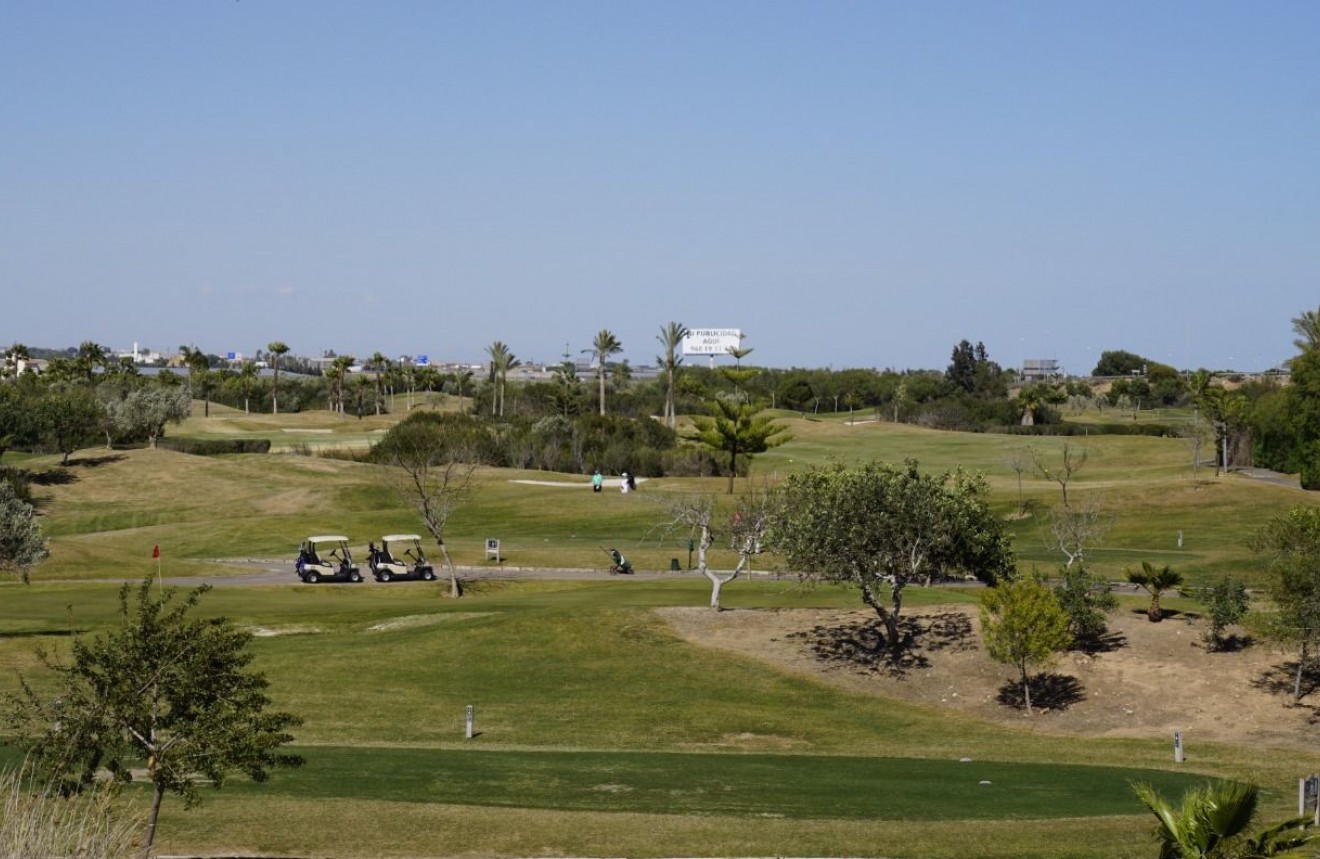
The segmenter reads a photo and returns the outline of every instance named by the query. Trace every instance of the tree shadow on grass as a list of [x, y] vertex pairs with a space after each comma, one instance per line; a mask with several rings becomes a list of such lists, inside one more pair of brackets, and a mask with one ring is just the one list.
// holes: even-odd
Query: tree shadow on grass
[[106, 455], [74, 458], [69, 460], [67, 465], [84, 468], [94, 468], [119, 462], [125, 459], [125, 456], [121, 454], [108, 454]]
[[15, 631], [0, 631], [0, 640], [9, 639], [43, 638], [50, 637], [71, 637], [83, 634], [88, 630], [81, 629], [66, 629], [61, 630]]
[[[1070, 706], [1086, 699], [1079, 681], [1074, 677], [1053, 672], [1032, 675], [1029, 680], [1033, 710], [1065, 710]], [[1000, 687], [997, 699], [1001, 704], [1025, 711], [1025, 702], [1022, 685], [1019, 681], [1010, 681]]]
[[68, 485], [77, 481], [78, 477], [67, 468], [57, 467], [41, 472], [27, 472], [26, 479], [33, 484], [44, 486]]
[[883, 674], [893, 677], [901, 677], [911, 670], [929, 668], [930, 660], [927, 654], [939, 651], [960, 652], [977, 649], [970, 621], [967, 615], [955, 611], [919, 617], [900, 617], [898, 624], [900, 642], [897, 650], [889, 646], [884, 625], [878, 618], [833, 626], [819, 625], [811, 629], [788, 634], [785, 638], [802, 640], [819, 661], [828, 666], [868, 674]]

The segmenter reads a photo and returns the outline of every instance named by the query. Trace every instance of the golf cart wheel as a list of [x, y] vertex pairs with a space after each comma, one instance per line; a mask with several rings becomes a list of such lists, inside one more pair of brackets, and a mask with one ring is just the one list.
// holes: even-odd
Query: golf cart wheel
[[319, 578], [318, 574], [314, 573], [308, 573], [305, 578], [305, 581], [310, 584], [314, 584], [318, 582]]
[[376, 576], [380, 582], [389, 582], [391, 579], [391, 574], [387, 571], [382, 571]]
[[353, 571], [349, 577], [349, 581], [355, 583], [359, 583], [363, 581], [362, 575], [357, 571]]
[[436, 575], [432, 569], [425, 569], [422, 574], [422, 578], [426, 581], [433, 581], [436, 579]]

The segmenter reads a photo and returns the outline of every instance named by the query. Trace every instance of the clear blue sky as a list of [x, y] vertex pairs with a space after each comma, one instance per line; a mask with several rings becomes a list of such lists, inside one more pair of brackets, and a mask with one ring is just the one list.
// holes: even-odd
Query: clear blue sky
[[612, 329], [634, 365], [653, 361], [662, 324], [743, 328], [756, 364], [944, 368], [958, 339], [980, 340], [1002, 365], [1051, 356], [1075, 373], [1089, 371], [1101, 350], [1122, 348], [1182, 367], [1266, 369], [1292, 354], [1290, 318], [1320, 302], [1320, 2], [1300, 2], [678, 2], [214, 0], [69, 3], [3, 0], [0, 20], [0, 344], [178, 347], [249, 352], [279, 338], [301, 353], [427, 354], [434, 360], [478, 360], [497, 338], [526, 361], [587, 349], [598, 329]]

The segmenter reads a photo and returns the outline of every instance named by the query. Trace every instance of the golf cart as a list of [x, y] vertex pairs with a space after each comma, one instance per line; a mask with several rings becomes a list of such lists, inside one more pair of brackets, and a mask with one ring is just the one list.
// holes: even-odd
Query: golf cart
[[336, 581], [361, 582], [363, 579], [358, 567], [353, 565], [347, 537], [334, 535], [312, 536], [302, 543], [296, 563], [296, 572], [303, 582], [313, 584], [323, 581]]
[[436, 577], [432, 566], [428, 563], [422, 548], [420, 535], [415, 534], [396, 534], [383, 536], [379, 549], [372, 545], [369, 560], [371, 570], [377, 581], [386, 582], [397, 579], [419, 579], [432, 582]]

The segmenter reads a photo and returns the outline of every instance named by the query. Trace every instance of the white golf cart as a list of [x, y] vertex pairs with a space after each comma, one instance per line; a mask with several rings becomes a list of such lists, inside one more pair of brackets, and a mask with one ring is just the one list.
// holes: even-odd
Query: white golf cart
[[326, 581], [362, 582], [363, 578], [358, 567], [353, 565], [347, 537], [336, 535], [311, 536], [301, 544], [296, 565], [296, 571], [301, 581], [310, 584]]
[[420, 534], [395, 534], [382, 536], [379, 549], [372, 545], [369, 557], [370, 568], [377, 581], [386, 582], [398, 579], [419, 579], [432, 582], [436, 577], [432, 566], [428, 563], [422, 548]]

